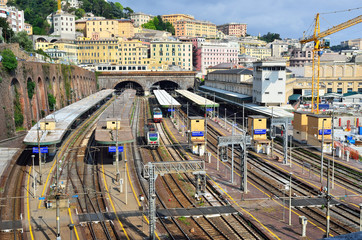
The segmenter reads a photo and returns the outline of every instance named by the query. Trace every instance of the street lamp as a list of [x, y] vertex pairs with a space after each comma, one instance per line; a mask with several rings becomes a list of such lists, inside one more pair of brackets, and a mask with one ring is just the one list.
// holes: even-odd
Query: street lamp
[[35, 166], [34, 161], [35, 155], [31, 155], [32, 159], [33, 171], [33, 183], [34, 197], [36, 196], [36, 188], [35, 173]]
[[292, 184], [292, 177], [293, 173], [290, 173], [289, 184], [289, 225], [291, 225], [291, 200]]

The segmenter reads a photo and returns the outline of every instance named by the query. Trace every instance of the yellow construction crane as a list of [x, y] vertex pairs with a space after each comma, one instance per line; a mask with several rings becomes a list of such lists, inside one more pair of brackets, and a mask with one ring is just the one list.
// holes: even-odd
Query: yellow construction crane
[[61, 0], [57, 0], [57, 4], [58, 8], [57, 13], [60, 14], [61, 12]]
[[[329, 48], [330, 42], [328, 39], [322, 39], [325, 37], [332, 34], [354, 25], [362, 22], [362, 15], [347, 21], [331, 28], [325, 31], [321, 32], [320, 31], [319, 13], [317, 13], [315, 18], [314, 33], [313, 35], [303, 39], [299, 42], [303, 44], [310, 42], [314, 42], [313, 56], [312, 71], [312, 96], [311, 109], [313, 113], [319, 113], [319, 87], [320, 57], [324, 48]], [[315, 72], [316, 63], [317, 61], [317, 72]], [[316, 107], [313, 105], [316, 104]]]

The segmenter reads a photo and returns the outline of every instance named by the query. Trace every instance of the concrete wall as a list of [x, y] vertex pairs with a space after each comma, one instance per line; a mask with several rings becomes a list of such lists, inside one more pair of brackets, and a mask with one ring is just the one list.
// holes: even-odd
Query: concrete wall
[[[48, 64], [36, 62], [31, 62], [19, 61], [17, 69], [11, 74], [3, 70], [0, 62], [0, 100], [1, 104], [0, 113], [0, 140], [15, 136], [14, 105], [15, 93], [18, 92], [21, 107], [21, 111], [24, 118], [23, 125], [24, 129], [30, 129], [34, 121], [37, 122], [37, 111], [41, 117], [42, 113], [46, 115], [52, 112], [53, 109], [49, 109], [48, 96], [51, 93], [56, 99], [56, 109], [59, 109], [71, 103], [89, 95], [97, 91], [97, 83], [95, 74], [89, 71], [78, 67], [55, 64]], [[29, 100], [27, 82], [35, 82], [34, 96]]]

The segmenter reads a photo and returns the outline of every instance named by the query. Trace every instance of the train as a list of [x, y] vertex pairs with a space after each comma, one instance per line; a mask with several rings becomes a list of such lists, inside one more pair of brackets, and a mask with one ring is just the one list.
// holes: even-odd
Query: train
[[157, 108], [153, 108], [153, 119], [155, 123], [156, 123], [162, 122], [162, 112], [160, 108], [156, 107]]
[[158, 147], [159, 145], [159, 139], [160, 137], [155, 125], [152, 121], [153, 120], [148, 120], [145, 127], [145, 137], [147, 146], [148, 146], [152, 149], [154, 149]]

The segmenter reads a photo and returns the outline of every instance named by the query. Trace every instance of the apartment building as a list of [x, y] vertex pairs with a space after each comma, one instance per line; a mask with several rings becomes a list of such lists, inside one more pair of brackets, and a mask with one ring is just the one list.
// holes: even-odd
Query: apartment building
[[[239, 50], [238, 43], [234, 42], [225, 43], [221, 42], [211, 42], [201, 41], [199, 38], [199, 41], [194, 41], [194, 65], [196, 71], [201, 71], [202, 74], [206, 74], [206, 69], [210, 67], [210, 66], [214, 66], [223, 63], [231, 63], [238, 64], [238, 58]], [[196, 42], [198, 46], [195, 46]]]
[[344, 41], [341, 42], [341, 46], [345, 47], [348, 46], [346, 47], [357, 49], [362, 50], [362, 38], [357, 38], [359, 39], [355, 39]]
[[131, 40], [129, 41], [119, 41], [118, 53], [119, 59], [118, 63], [121, 65], [142, 65], [149, 64], [149, 60], [148, 55], [149, 44], [147, 43], [136, 40]]
[[77, 57], [78, 55], [78, 64], [108, 64], [117, 65], [119, 62], [118, 40], [114, 39], [104, 39], [96, 40], [88, 38], [83, 38], [76, 41], [78, 48]]
[[9, 27], [15, 32], [25, 31], [24, 13], [25, 12], [21, 10], [21, 11], [16, 8], [12, 6], [10, 7], [5, 6], [7, 5], [1, 6], [1, 3], [0, 6], [0, 18], [5, 18], [9, 24]]
[[2, 7], [6, 6], [7, 2], [7, 0], [0, 0], [0, 7]]
[[154, 41], [150, 43], [150, 48], [151, 58], [157, 61], [161, 62], [165, 62], [169, 65], [173, 65], [178, 66], [183, 69], [191, 71], [193, 69], [192, 56], [192, 42], [166, 41]]
[[134, 13], [130, 14], [130, 19], [133, 20], [133, 23], [135, 27], [143, 26], [141, 25], [144, 24], [150, 21], [153, 17], [152, 15], [141, 13], [143, 12], [137, 12], [139, 13]]
[[286, 99], [286, 65], [285, 61], [259, 61], [253, 63], [253, 78], [253, 92], [252, 94], [253, 98], [253, 102], [258, 104], [267, 106], [274, 105], [281, 105], [285, 103]]
[[64, 12], [58, 12], [53, 15], [53, 21], [52, 21], [54, 28], [54, 32], [50, 35], [55, 35], [59, 36], [63, 39], [66, 39], [75, 40], [75, 16], [71, 14]]
[[272, 52], [271, 48], [265, 47], [247, 46], [244, 46], [240, 47], [240, 54], [244, 54], [249, 56], [254, 57], [259, 60], [263, 60], [264, 59], [272, 56]]
[[72, 63], [76, 64], [78, 63], [77, 54], [77, 46], [74, 41], [67, 41], [61, 40], [53, 43], [42, 41], [40, 41], [36, 42], [34, 46], [35, 50], [41, 49], [45, 52], [57, 63]]
[[207, 21], [203, 21], [186, 19], [182, 19], [174, 23], [175, 31], [175, 36], [178, 37], [197, 37], [212, 38], [216, 38], [217, 28], [216, 30], [216, 25], [212, 23]]
[[33, 35], [33, 29], [31, 24], [25, 23], [24, 26], [24, 28], [28, 35]]
[[306, 64], [308, 63], [312, 63], [313, 59], [313, 48], [309, 47], [311, 48], [294, 48], [291, 53], [289, 61], [291, 67], [302, 67]]
[[106, 19], [102, 20], [90, 20], [86, 21], [85, 31], [85, 37], [94, 39], [95, 40], [106, 39], [118, 37], [131, 38], [134, 36], [134, 27], [132, 21], [128, 19]]
[[226, 35], [234, 36], [239, 37], [245, 37], [247, 33], [247, 24], [239, 23], [229, 23], [225, 24], [217, 26], [217, 30], [222, 32]]
[[183, 19], [194, 20], [194, 16], [189, 15], [185, 14], [171, 14], [167, 15], [162, 15], [162, 20], [165, 22], [170, 22], [174, 27], [176, 22]]

